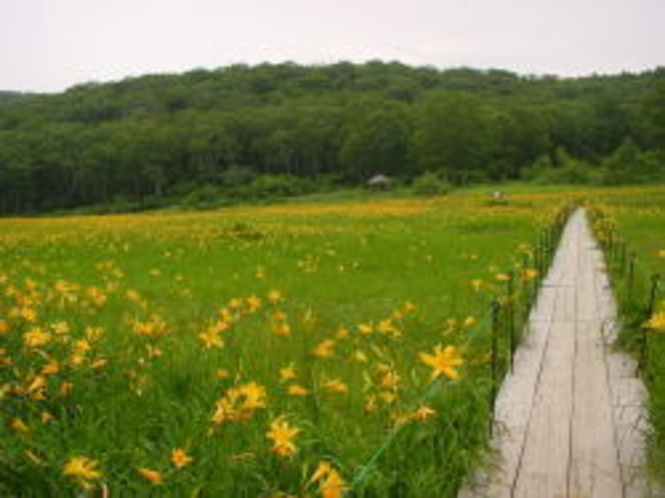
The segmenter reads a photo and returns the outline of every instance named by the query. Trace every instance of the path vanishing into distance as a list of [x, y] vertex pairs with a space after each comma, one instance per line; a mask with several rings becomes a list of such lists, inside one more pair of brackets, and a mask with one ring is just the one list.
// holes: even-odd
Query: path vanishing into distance
[[637, 375], [637, 365], [631, 358], [614, 350], [611, 346], [616, 334], [616, 307], [601, 253], [590, 231], [584, 211], [579, 209], [571, 217], [564, 231], [553, 262], [529, 319], [529, 330], [516, 354], [513, 372], [508, 374], [498, 395], [495, 411], [496, 422], [493, 443], [496, 453], [496, 468], [479, 472], [459, 497], [537, 497], [603, 498], [651, 496], [642, 473], [646, 424], [644, 405], [646, 389]]

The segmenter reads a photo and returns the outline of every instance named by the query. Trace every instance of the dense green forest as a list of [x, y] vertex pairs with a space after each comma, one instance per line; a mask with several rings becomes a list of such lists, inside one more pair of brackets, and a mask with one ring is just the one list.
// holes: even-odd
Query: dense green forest
[[0, 91], [0, 214], [35, 213], [99, 204], [148, 208], [182, 200], [194, 203], [210, 198], [239, 199], [297, 193], [362, 184], [373, 174], [384, 173], [407, 183], [428, 172], [452, 184], [523, 179], [539, 182], [637, 183], [665, 180], [665, 67], [642, 73], [567, 79], [550, 76], [522, 76], [502, 70], [438, 69], [375, 61], [363, 64], [340, 63], [326, 66], [302, 66], [294, 64], [235, 65], [214, 70], [196, 70], [178, 75], [150, 75], [111, 83], [78, 85], [58, 94], [19, 94]]

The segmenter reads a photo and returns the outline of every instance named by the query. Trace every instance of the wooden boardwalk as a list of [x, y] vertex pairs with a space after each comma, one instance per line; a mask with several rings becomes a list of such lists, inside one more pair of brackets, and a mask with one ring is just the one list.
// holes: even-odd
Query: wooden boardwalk
[[480, 471], [460, 496], [604, 498], [650, 496], [641, 472], [646, 424], [643, 409], [646, 391], [636, 372], [636, 364], [626, 356], [612, 351], [610, 346], [615, 334], [616, 309], [601, 255], [589, 230], [584, 212], [579, 209], [570, 219], [529, 321], [529, 333], [516, 354], [513, 373], [508, 375], [498, 395], [495, 414], [497, 422], [493, 444], [496, 450], [495, 469]]

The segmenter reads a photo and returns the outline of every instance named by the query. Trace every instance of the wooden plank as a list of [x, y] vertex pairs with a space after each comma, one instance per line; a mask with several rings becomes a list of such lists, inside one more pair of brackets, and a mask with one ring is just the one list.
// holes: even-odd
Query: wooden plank
[[559, 296], [556, 308], [555, 307], [554, 321], [565, 322], [573, 322], [575, 319], [576, 302], [575, 297], [575, 288], [571, 286], [561, 286], [559, 289]]
[[503, 386], [497, 399], [496, 410], [496, 416], [497, 426], [501, 428], [495, 446], [502, 456], [502, 469], [491, 482], [487, 496], [502, 496], [506, 493], [511, 493], [513, 485], [516, 479], [531, 417], [540, 375], [542, 371], [543, 359], [546, 353], [552, 326], [551, 322], [541, 322], [534, 325], [525, 347], [519, 349], [515, 357], [514, 370]]
[[531, 310], [530, 317], [530, 322], [543, 321], [551, 322], [552, 315], [556, 300], [558, 291], [558, 287], [550, 286], [541, 288], [535, 307]]
[[[588, 251], [580, 252], [579, 258], [577, 282], [575, 286], [576, 292], [576, 314], [575, 318], [578, 322], [595, 321], [599, 326], [598, 330], [592, 331], [593, 339], [602, 338], [600, 325], [600, 314], [595, 271], [593, 267], [595, 259], [594, 255]], [[595, 359], [603, 363], [603, 356], [601, 355]]]
[[513, 374], [509, 374], [498, 393], [495, 411], [496, 428], [493, 444], [498, 460], [494, 463], [498, 465], [500, 470], [496, 473], [480, 472], [475, 475], [472, 482], [459, 494], [460, 498], [465, 498], [477, 496], [499, 498], [511, 496], [525, 441], [539, 375], [541, 371], [542, 361], [546, 351], [549, 334], [551, 329], [554, 300], [548, 310], [550, 320], [539, 320], [531, 322], [531, 329], [515, 356]]
[[572, 413], [572, 405], [573, 391], [572, 387], [573, 375], [572, 365], [574, 357], [574, 324], [570, 322], [554, 322], [549, 339], [549, 345], [546, 353], [527, 434], [522, 458], [512, 496], [523, 497], [542, 497], [567, 496], [567, 480], [570, 450], [570, 420]]
[[600, 324], [594, 321], [578, 322], [577, 342], [575, 363], [572, 428], [571, 439], [572, 443], [569, 482], [569, 493], [574, 496], [609, 498], [623, 496], [623, 486], [618, 458], [610, 390], [604, 361], [605, 347], [600, 334]]

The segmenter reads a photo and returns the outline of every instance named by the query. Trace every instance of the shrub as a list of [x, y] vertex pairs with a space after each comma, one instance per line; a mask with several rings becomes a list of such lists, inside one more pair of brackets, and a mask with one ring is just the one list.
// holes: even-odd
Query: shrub
[[447, 194], [451, 189], [451, 185], [445, 180], [440, 178], [436, 173], [427, 172], [415, 178], [412, 185], [413, 193], [417, 195], [426, 196], [431, 196]]
[[221, 199], [222, 195], [220, 191], [216, 186], [209, 184], [205, 184], [192, 191], [184, 198], [183, 203], [184, 205], [192, 207], [203, 207], [210, 206]]
[[256, 174], [248, 167], [237, 165], [232, 165], [227, 169], [218, 175], [219, 181], [225, 188], [235, 188], [245, 186], [251, 184], [256, 177]]
[[263, 198], [286, 197], [299, 195], [313, 191], [313, 186], [311, 181], [291, 175], [282, 174], [278, 175], [261, 175], [256, 177], [251, 183], [241, 190], [245, 197], [263, 199]]
[[659, 154], [655, 152], [642, 152], [636, 144], [630, 139], [626, 139], [612, 154], [604, 158], [601, 165], [603, 171], [602, 182], [607, 185], [615, 185], [645, 183], [652, 181], [659, 181], [663, 179], [664, 175], [664, 164], [663, 157], [659, 157]]
[[116, 195], [110, 202], [103, 204], [99, 206], [100, 212], [109, 213], [123, 213], [135, 211], [137, 210], [137, 203], [132, 201], [121, 195]]
[[557, 159], [555, 165], [548, 156], [543, 156], [537, 159], [523, 174], [523, 178], [537, 184], [545, 185], [558, 184], [595, 184], [600, 183], [601, 177], [600, 172], [588, 163], [580, 159], [574, 158], [561, 149], [557, 151]]

